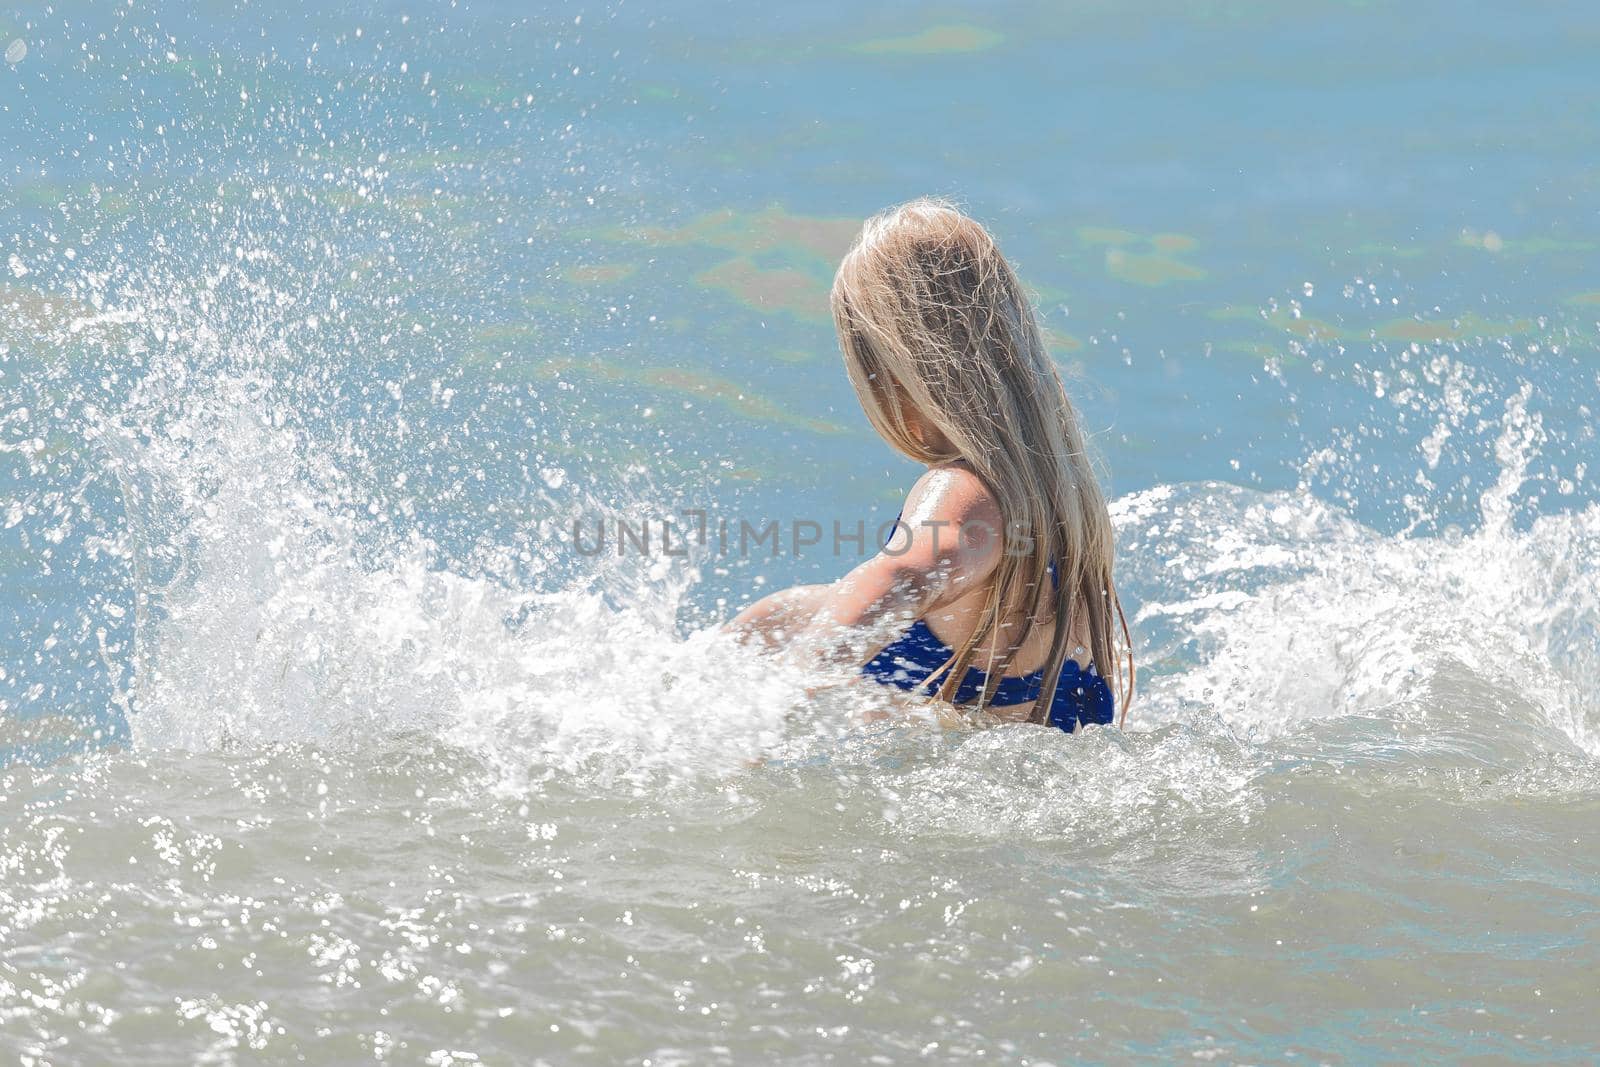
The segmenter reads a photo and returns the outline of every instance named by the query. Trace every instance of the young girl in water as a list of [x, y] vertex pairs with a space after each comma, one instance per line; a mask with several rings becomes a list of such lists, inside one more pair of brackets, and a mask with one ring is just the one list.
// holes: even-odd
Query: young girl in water
[[1134, 670], [1126, 624], [1113, 582], [1113, 535], [1106, 504], [1091, 468], [1081, 428], [1017, 277], [985, 228], [946, 202], [920, 198], [868, 220], [835, 275], [831, 304], [849, 378], [871, 424], [894, 449], [929, 468], [910, 489], [893, 535], [877, 555], [831, 585], [800, 586], [771, 595], [748, 607], [728, 625], [737, 634], [821, 668], [844, 668], [880, 683], [1008, 720], [1045, 723], [1071, 732], [1086, 723], [1111, 723], [1116, 702], [1109, 680], [1119, 677], [1123, 716], [1132, 695]]

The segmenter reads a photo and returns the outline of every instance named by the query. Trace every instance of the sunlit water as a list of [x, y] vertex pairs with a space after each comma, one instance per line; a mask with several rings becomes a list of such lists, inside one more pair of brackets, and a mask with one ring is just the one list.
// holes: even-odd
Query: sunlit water
[[[516, 5], [295, 9], [109, 3], [0, 9], [0, 1053], [23, 1062], [761, 1063], [1594, 1060], [1600, 965], [1600, 520], [1596, 476], [1600, 22], [1585, 6], [1328, 5], [1315, 9], [1246, 3], [919, 8], [602, 6], [525, 15]], [[992, 226], [1028, 281], [1107, 466], [1142, 679], [1127, 731], [940, 730], [919, 719], [862, 725], [881, 693], [823, 691], [732, 651], [704, 630], [756, 592], [847, 568], [833, 553], [584, 556], [558, 534], [563, 522], [703, 510], [732, 517], [882, 522], [915, 474], [870, 435], [837, 364], [824, 298], [832, 268], [862, 214], [921, 192], [953, 193]]]

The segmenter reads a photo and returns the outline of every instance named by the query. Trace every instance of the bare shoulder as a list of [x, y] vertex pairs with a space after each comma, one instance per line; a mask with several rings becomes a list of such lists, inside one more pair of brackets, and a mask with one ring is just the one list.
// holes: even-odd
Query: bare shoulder
[[967, 464], [959, 462], [929, 469], [912, 487], [902, 513], [903, 527], [897, 531], [891, 545], [897, 543], [903, 548], [921, 542], [930, 549], [937, 540], [936, 554], [964, 569], [987, 570], [999, 558], [1003, 520], [998, 501], [980, 476]]
[[905, 514], [916, 519], [952, 522], [987, 522], [997, 526], [1001, 520], [1000, 508], [994, 495], [979, 475], [965, 462], [957, 462], [929, 469], [912, 487], [906, 503]]

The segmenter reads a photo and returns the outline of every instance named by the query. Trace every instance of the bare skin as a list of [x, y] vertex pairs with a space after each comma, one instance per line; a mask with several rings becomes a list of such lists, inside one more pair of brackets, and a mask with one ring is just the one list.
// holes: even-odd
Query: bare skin
[[[774, 593], [749, 606], [724, 628], [743, 639], [792, 656], [818, 669], [855, 672], [919, 618], [949, 647], [959, 647], [976, 629], [1005, 546], [999, 536], [963, 538], [960, 529], [999, 531], [1004, 527], [998, 506], [978, 475], [963, 461], [930, 468], [914, 485], [906, 501], [899, 530], [883, 550], [832, 584], [799, 586]], [[1014, 651], [1010, 673], [1023, 676], [1043, 667], [1056, 626], [1042, 591], [1031, 634]], [[975, 661], [978, 666], [1013, 651], [1005, 635], [1020, 631], [1022, 617], [1006, 620], [989, 641], [979, 647]], [[1025, 720], [1034, 706], [1029, 702], [987, 709], [995, 718]]]

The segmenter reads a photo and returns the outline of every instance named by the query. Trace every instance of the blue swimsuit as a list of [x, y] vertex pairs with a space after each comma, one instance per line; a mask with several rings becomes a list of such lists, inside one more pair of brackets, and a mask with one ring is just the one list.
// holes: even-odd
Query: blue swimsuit
[[[917, 620], [898, 638], [862, 667], [862, 674], [877, 681], [909, 691], [920, 688], [925, 695], [935, 695], [945, 676], [938, 670], [952, 658], [955, 652], [934, 634], [922, 619]], [[1114, 713], [1114, 696], [1108, 684], [1091, 666], [1085, 669], [1070, 659], [1064, 663], [1046, 722], [1070, 733], [1081, 724], [1111, 724]], [[992, 708], [1035, 702], [1043, 689], [1043, 670], [1021, 677], [1003, 677], [996, 685], [989, 704]], [[982, 691], [987, 673], [972, 665], [953, 696], [956, 704], [975, 702]], [[1053, 561], [1048, 568], [1054, 586], [1058, 580]]]
[[[955, 654], [920, 618], [902, 635], [861, 668], [865, 677], [909, 691], [919, 689], [925, 694], [934, 695], [944, 677], [935, 673]], [[1110, 724], [1113, 720], [1114, 698], [1108, 683], [1091, 667], [1083, 668], [1070, 659], [1065, 661], [1047, 720], [1048, 724], [1070, 732], [1081, 724]], [[1002, 677], [991, 696], [990, 707], [999, 707], [1036, 701], [1042, 689], [1043, 671], [1036, 671], [1024, 677]], [[986, 680], [985, 671], [971, 666], [954, 695], [957, 704], [976, 701]]]

